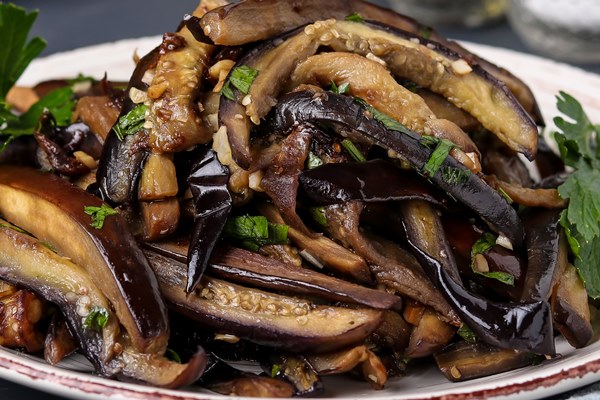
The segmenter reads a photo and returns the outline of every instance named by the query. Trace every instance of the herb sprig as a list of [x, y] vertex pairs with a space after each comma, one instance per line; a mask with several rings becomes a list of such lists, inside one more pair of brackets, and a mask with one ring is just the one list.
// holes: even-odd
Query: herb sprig
[[572, 167], [574, 171], [563, 184], [557, 188], [562, 199], [569, 200], [568, 208], [562, 212], [561, 224], [566, 230], [571, 249], [576, 257], [575, 264], [585, 283], [589, 296], [595, 299], [600, 298], [600, 125], [592, 123], [579, 102], [567, 93], [561, 91], [557, 97], [557, 108], [567, 119], [560, 116], [554, 118], [554, 122], [560, 131], [554, 132], [554, 138], [558, 145], [561, 157], [567, 166]]

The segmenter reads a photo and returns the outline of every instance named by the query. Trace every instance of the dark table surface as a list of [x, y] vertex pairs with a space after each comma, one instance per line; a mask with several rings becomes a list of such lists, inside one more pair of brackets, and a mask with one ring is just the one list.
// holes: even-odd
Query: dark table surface
[[[40, 9], [40, 14], [32, 31], [34, 35], [43, 36], [49, 43], [42, 55], [71, 50], [77, 48], [121, 39], [155, 35], [168, 31], [173, 31], [184, 14], [191, 12], [197, 4], [197, 0], [178, 0], [174, 1], [158, 0], [112, 0], [90, 1], [66, 0], [16, 0], [15, 3], [28, 9]], [[440, 30], [448, 36], [456, 39], [497, 46], [528, 53], [532, 53], [510, 28], [506, 21], [501, 21], [493, 25], [474, 29], [460, 28], [441, 28]], [[64, 398], [51, 395], [0, 379], [0, 400], [31, 400], [35, 399], [64, 400]], [[582, 398], [583, 392], [574, 392], [557, 397], [552, 400]], [[591, 72], [600, 73], [600, 65], [589, 65], [581, 67]]]

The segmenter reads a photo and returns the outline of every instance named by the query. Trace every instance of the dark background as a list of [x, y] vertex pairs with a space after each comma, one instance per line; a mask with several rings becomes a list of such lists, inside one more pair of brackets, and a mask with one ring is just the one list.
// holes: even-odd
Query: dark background
[[[32, 31], [33, 35], [41, 36], [48, 41], [48, 46], [41, 55], [45, 55], [91, 45], [122, 39], [156, 35], [175, 30], [184, 13], [190, 13], [199, 2], [195, 0], [100, 0], [93, 1], [71, 0], [16, 0], [15, 3], [28, 9], [39, 9], [40, 13]], [[474, 29], [458, 28], [440, 28], [439, 30], [451, 38], [502, 47], [524, 52], [531, 52], [512, 31], [505, 20], [489, 26]], [[60, 400], [64, 399], [34, 390], [0, 379], [0, 400], [31, 400], [36, 399]], [[600, 65], [583, 67], [589, 71], [600, 73]], [[567, 395], [559, 398], [566, 399]]]

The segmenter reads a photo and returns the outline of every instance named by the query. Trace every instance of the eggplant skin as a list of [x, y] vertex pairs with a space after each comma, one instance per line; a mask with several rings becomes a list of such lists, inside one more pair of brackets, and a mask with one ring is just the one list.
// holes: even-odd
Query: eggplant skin
[[126, 327], [136, 350], [165, 352], [169, 331], [167, 310], [160, 294], [158, 283], [145, 257], [122, 217], [118, 214], [106, 217], [102, 230], [91, 227], [92, 219], [85, 211], [86, 206], [100, 207], [104, 204], [100, 199], [54, 175], [27, 168], [0, 166], [0, 212], [7, 220], [57, 248], [60, 252], [88, 270], [97, 280], [97, 285], [111, 302], [121, 323]]
[[[403, 132], [388, 129], [378, 121], [372, 118], [370, 113], [359, 103], [349, 97], [322, 91], [302, 90], [284, 95], [268, 116], [265, 123], [260, 125], [266, 130], [285, 132], [297, 123], [306, 122], [329, 124], [335, 126], [341, 125], [350, 128], [352, 139], [370, 144], [374, 143], [384, 148], [395, 152], [410, 163], [417, 171], [421, 171], [431, 156], [432, 150], [423, 145], [418, 134], [407, 129]], [[478, 176], [469, 172], [452, 157], [447, 157], [438, 172], [429, 178], [433, 183], [473, 210], [497, 232], [507, 237], [515, 248], [520, 248], [524, 240], [524, 232], [521, 220], [515, 211], [501, 195], [490, 187]], [[464, 171], [467, 175], [466, 182], [452, 183], [445, 180], [442, 173], [443, 168]]]
[[218, 331], [225, 331], [256, 343], [297, 352], [323, 352], [335, 350], [364, 340], [378, 327], [382, 319], [382, 311], [366, 308], [346, 308], [314, 304], [302, 299], [279, 295], [241, 286], [212, 278], [205, 277], [203, 285], [187, 296], [185, 292], [186, 279], [185, 266], [178, 262], [147, 250], [146, 254], [159, 280], [163, 295], [170, 304], [173, 310]]

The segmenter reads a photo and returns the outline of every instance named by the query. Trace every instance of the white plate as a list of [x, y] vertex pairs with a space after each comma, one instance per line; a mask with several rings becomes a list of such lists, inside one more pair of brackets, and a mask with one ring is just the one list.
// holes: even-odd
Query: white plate
[[[346, 378], [333, 378], [326, 381], [326, 396], [346, 399], [395, 400], [437, 399], [453, 400], [489, 397], [495, 399], [537, 399], [566, 391], [600, 380], [600, 341], [583, 349], [575, 350], [559, 339], [558, 350], [562, 357], [535, 367], [528, 367], [489, 377], [461, 383], [450, 383], [433, 367], [410, 368], [406, 377], [391, 380], [384, 391], [372, 391], [365, 382], [356, 382]], [[165, 390], [114, 381], [84, 373], [49, 366], [32, 357], [0, 349], [0, 377], [41, 390], [77, 399], [151, 399], [172, 400], [195, 399], [222, 399], [223, 397], [199, 389]], [[465, 44], [472, 50], [498, 64], [507, 67], [531, 86], [540, 104], [543, 113], [548, 123], [555, 112], [555, 96], [560, 89], [570, 93], [584, 104], [592, 121], [600, 121], [600, 76], [537, 57], [497, 48], [472, 44]], [[159, 38], [153, 37], [100, 45], [55, 55], [34, 61], [19, 83], [27, 86], [51, 78], [71, 77], [81, 73], [101, 78], [106, 72], [111, 80], [127, 80], [133, 68], [133, 54], [136, 48], [139, 54], [143, 54], [158, 43]]]

